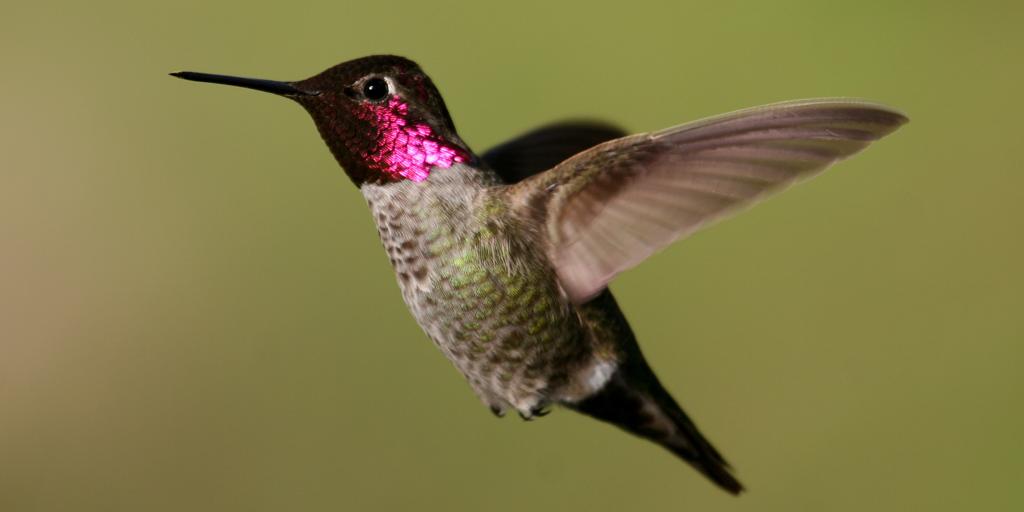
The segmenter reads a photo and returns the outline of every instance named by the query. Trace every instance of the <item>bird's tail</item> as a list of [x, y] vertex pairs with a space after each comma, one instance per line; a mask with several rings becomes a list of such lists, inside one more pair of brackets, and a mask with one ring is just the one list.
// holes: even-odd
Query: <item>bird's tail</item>
[[631, 371], [621, 367], [602, 389], [589, 397], [570, 406], [576, 410], [593, 417], [613, 424], [626, 431], [659, 444], [684, 460], [720, 487], [735, 495], [743, 490], [742, 484], [731, 474], [729, 465], [720, 454], [702, 434], [661, 384], [643, 361]]

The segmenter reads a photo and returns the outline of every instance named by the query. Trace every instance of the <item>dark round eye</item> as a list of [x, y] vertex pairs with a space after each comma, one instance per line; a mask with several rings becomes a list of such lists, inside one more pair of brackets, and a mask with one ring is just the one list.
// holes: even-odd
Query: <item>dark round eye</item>
[[388, 82], [382, 78], [371, 78], [364, 83], [363, 88], [363, 96], [370, 101], [379, 101], [387, 97], [390, 93], [389, 89]]

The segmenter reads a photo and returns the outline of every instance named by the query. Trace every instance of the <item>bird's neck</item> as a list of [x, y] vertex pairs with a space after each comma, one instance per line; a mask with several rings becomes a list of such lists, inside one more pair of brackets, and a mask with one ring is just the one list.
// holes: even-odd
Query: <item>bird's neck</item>
[[350, 115], [320, 118], [317, 123], [320, 132], [338, 161], [357, 185], [407, 181], [423, 182], [435, 172], [446, 172], [458, 164], [475, 165], [478, 160], [449, 124], [426, 119], [411, 112], [409, 103], [399, 97], [393, 97], [388, 102], [380, 104], [346, 104], [338, 108], [348, 108]]
[[449, 167], [440, 169], [434, 167], [425, 179], [418, 181], [406, 180], [377, 183], [366, 183], [360, 188], [380, 228], [384, 218], [391, 220], [405, 218], [427, 218], [448, 217], [456, 219], [469, 214], [480, 197], [486, 190], [501, 184], [500, 178], [489, 168], [457, 163]]
[[473, 238], [473, 234], [483, 222], [480, 218], [491, 189], [498, 184], [497, 176], [488, 170], [457, 164], [441, 172], [434, 172], [425, 180], [419, 182], [405, 181], [362, 185], [361, 190], [369, 207], [383, 245], [399, 278], [404, 292], [413, 281], [426, 279], [431, 261]]

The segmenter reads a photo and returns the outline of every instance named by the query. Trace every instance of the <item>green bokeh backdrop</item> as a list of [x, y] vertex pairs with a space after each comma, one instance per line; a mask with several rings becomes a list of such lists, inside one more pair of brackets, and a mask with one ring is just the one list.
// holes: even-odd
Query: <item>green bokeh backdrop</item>
[[[779, 510], [1021, 510], [1024, 506], [1024, 300], [1024, 169], [1021, 164], [1022, 13], [1017, 2], [981, 2], [955, 9], [931, 2], [675, 2], [450, 4], [394, 1], [238, 3], [20, 2], [5, 6], [0, 21], [0, 461], [0, 511], [368, 510]], [[385, 51], [417, 59], [436, 80], [465, 139], [478, 150], [544, 121], [578, 116], [608, 119], [640, 132], [747, 106], [802, 97], [849, 95], [885, 102], [910, 113], [912, 124], [829, 173], [675, 246], [619, 278], [613, 286], [656, 370], [735, 466], [751, 492], [730, 498], [659, 448], [563, 410], [535, 423], [494, 419], [407, 314], [361, 197], [329, 155], [304, 112], [292, 103], [247, 91], [182, 82], [165, 75], [180, 68], [296, 80], [345, 59]]]

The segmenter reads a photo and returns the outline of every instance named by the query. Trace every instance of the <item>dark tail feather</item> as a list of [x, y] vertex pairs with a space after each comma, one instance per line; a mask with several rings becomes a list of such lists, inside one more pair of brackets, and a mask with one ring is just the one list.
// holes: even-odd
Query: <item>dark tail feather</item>
[[715, 448], [703, 436], [683, 411], [647, 368], [642, 369], [648, 374], [640, 378], [626, 378], [619, 372], [597, 393], [580, 402], [570, 405], [577, 411], [613, 424], [629, 432], [659, 444], [684, 460], [723, 489], [735, 495], [744, 489], [741, 483], [731, 474], [729, 465]]

